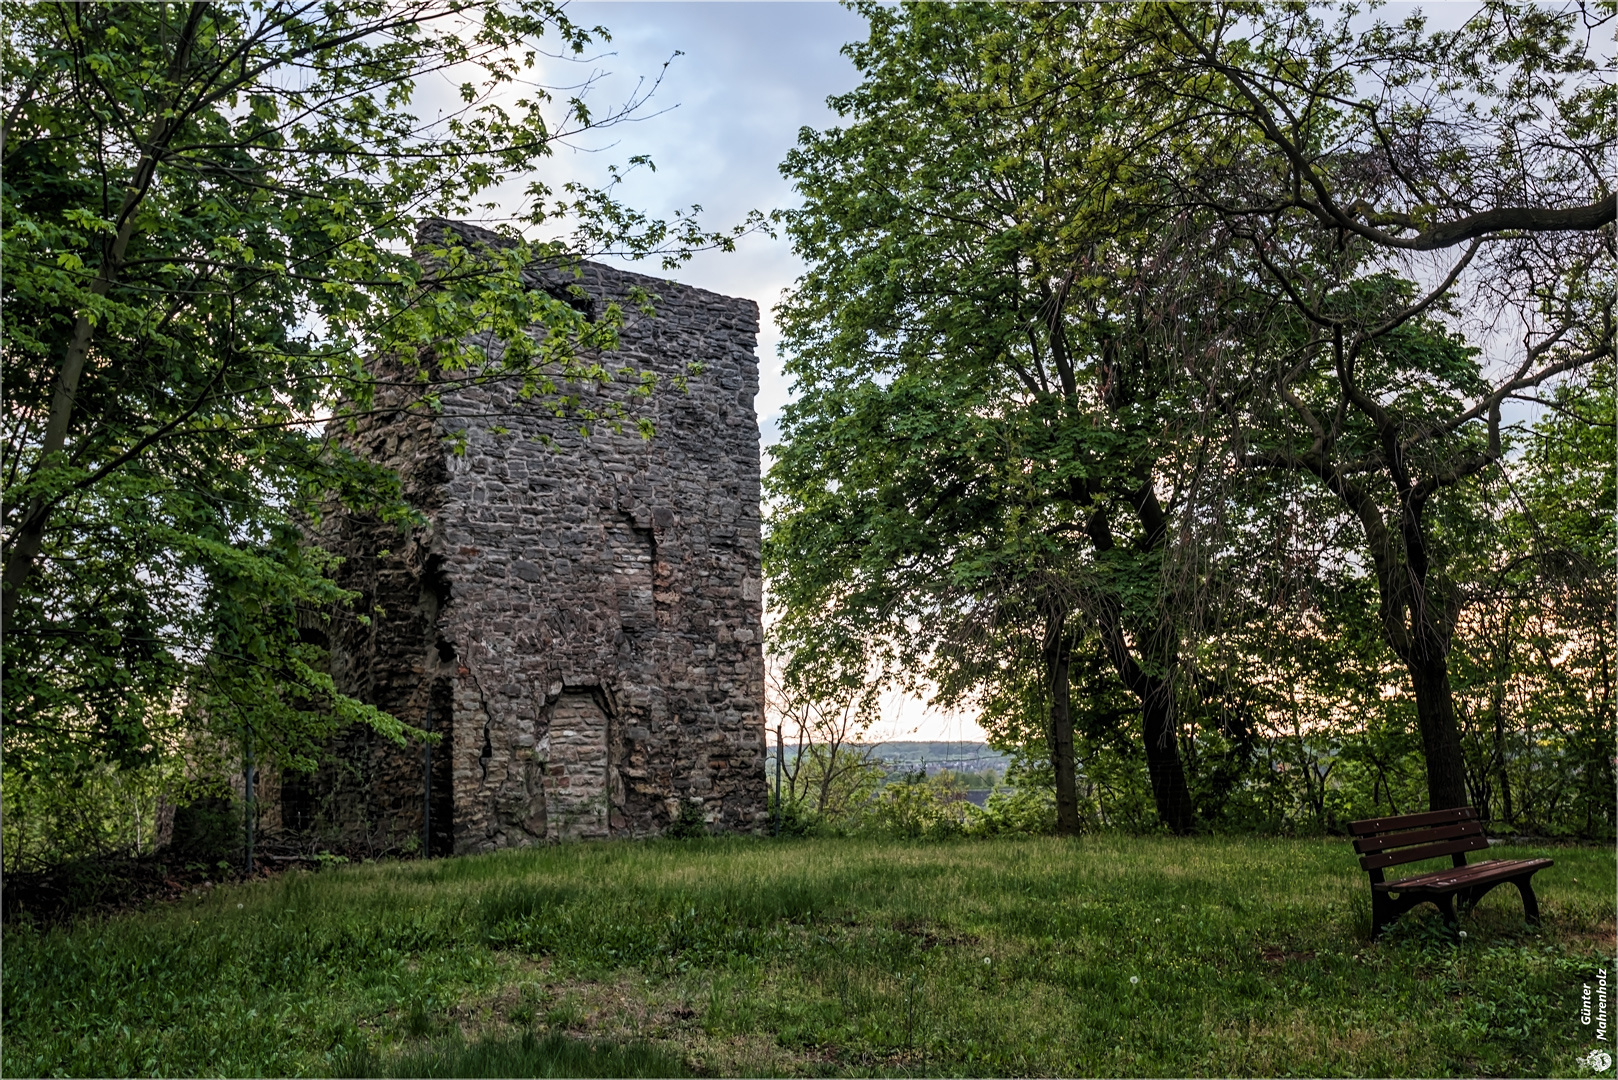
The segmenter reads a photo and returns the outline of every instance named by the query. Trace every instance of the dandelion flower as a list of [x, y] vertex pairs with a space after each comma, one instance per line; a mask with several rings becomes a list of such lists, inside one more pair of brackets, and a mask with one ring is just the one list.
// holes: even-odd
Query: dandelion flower
[[1464, 939], [1468, 936], [1466, 931], [1462, 930], [1464, 931], [1459, 931], [1459, 937]]
[[1130, 983], [1133, 985], [1138, 984], [1140, 980], [1138, 976], [1130, 976]]
[[237, 905], [237, 909], [242, 909], [244, 906], [244, 904], [239, 902]]
[[989, 965], [991, 962], [991, 957], [985, 956], [982, 960], [982, 964]]

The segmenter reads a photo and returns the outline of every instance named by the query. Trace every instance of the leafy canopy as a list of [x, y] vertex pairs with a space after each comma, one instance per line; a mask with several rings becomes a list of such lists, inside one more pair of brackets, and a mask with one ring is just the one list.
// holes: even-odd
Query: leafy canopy
[[[173, 748], [189, 716], [228, 733], [250, 724], [263, 740], [259, 760], [304, 766], [333, 725], [359, 720], [400, 738], [394, 720], [337, 693], [322, 668], [309, 615], [349, 599], [325, 579], [326, 562], [301, 539], [329, 494], [351, 510], [406, 524], [413, 516], [394, 476], [347, 453], [327, 436], [377, 411], [432, 410], [445, 381], [509, 379], [567, 411], [566, 380], [649, 379], [593, 359], [614, 345], [619, 311], [586, 312], [565, 287], [540, 288], [526, 272], [538, 260], [562, 276], [577, 256], [605, 250], [677, 260], [704, 244], [730, 245], [740, 230], [705, 234], [692, 214], [664, 223], [616, 203], [611, 190], [547, 186], [535, 173], [557, 141], [631, 117], [644, 96], [605, 116], [591, 111], [584, 88], [558, 101], [542, 80], [607, 32], [578, 26], [550, 1], [264, 2], [5, 5], [0, 255], [3, 272], [5, 732], [8, 766], [47, 766], [62, 755], [93, 755], [133, 764]], [[430, 230], [416, 251], [418, 220], [472, 214], [508, 184], [524, 185], [526, 201], [505, 230], [542, 229], [546, 239], [474, 253]], [[627, 410], [599, 416], [577, 408], [585, 420], [632, 421]]]

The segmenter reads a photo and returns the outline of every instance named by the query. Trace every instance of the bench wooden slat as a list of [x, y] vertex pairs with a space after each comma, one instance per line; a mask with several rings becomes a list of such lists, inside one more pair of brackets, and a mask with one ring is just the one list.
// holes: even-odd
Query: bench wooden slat
[[1407, 846], [1470, 835], [1482, 835], [1482, 823], [1477, 821], [1469, 821], [1408, 832], [1389, 833], [1373, 837], [1360, 838], [1353, 841], [1356, 852], [1362, 854], [1372, 853], [1389, 848]]
[[1475, 820], [1477, 816], [1476, 810], [1469, 806], [1417, 814], [1355, 821], [1349, 824], [1350, 832], [1357, 836], [1372, 835], [1398, 829], [1411, 829], [1466, 820]]
[[1481, 834], [1456, 840], [1396, 851], [1362, 856], [1360, 862], [1363, 869], [1368, 870], [1488, 848], [1487, 838]]
[[1507, 879], [1553, 866], [1555, 861], [1547, 859], [1528, 859], [1524, 860], [1491, 860], [1467, 866], [1436, 871], [1399, 881], [1374, 885], [1373, 889], [1381, 891], [1434, 891], [1445, 892], [1490, 881]]

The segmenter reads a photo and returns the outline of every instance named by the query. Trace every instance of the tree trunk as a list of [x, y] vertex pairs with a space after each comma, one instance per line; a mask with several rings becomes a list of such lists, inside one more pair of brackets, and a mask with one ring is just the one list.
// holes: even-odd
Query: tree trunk
[[1502, 804], [1501, 824], [1508, 825], [1514, 823], [1514, 818], [1503, 715], [1504, 705], [1498, 686], [1495, 692], [1494, 709], [1495, 763], [1498, 773]]
[[1512, 642], [1512, 620], [1509, 612], [1502, 621], [1503, 631], [1495, 646], [1491, 682], [1491, 709], [1493, 724], [1493, 766], [1497, 776], [1502, 805], [1499, 824], [1508, 825], [1513, 821], [1513, 815], [1509, 772], [1507, 766], [1507, 753], [1504, 714], [1505, 709], [1504, 684], [1508, 677]]
[[1104, 649], [1123, 683], [1141, 702], [1143, 743], [1146, 751], [1148, 772], [1159, 817], [1177, 836], [1191, 832], [1194, 824], [1194, 814], [1180, 754], [1172, 681], [1167, 677], [1148, 677], [1131, 653], [1114, 610], [1103, 609], [1097, 621]]
[[1166, 679], [1142, 679], [1141, 694], [1144, 742], [1150, 780], [1159, 817], [1176, 835], [1185, 835], [1193, 830], [1194, 813], [1178, 745], [1172, 684]]
[[252, 725], [247, 724], [245, 731], [243, 766], [244, 792], [244, 873], [250, 877], [255, 871], [255, 864], [256, 786], [256, 775]]
[[1466, 806], [1469, 802], [1466, 786], [1464, 760], [1455, 713], [1446, 657], [1438, 649], [1417, 649], [1412, 652], [1406, 663], [1411, 678], [1417, 709], [1418, 726], [1422, 740], [1428, 780], [1428, 810], [1436, 810]]
[[1047, 629], [1047, 662], [1052, 693], [1051, 720], [1051, 757], [1055, 778], [1058, 835], [1075, 836], [1081, 832], [1077, 795], [1073, 727], [1070, 696], [1070, 674], [1072, 641], [1064, 626], [1065, 619], [1053, 617]]
[[[1143, 738], [1155, 803], [1161, 820], [1178, 836], [1192, 832], [1194, 815], [1179, 749], [1172, 681], [1167, 677], [1149, 677], [1133, 654], [1124, 632], [1121, 605], [1111, 598], [1095, 612], [1103, 647], [1124, 685], [1141, 700]], [[1153, 633], [1137, 635], [1137, 640], [1156, 644], [1142, 647], [1144, 653], [1167, 659], [1158, 670], [1172, 672], [1177, 663], [1173, 623], [1166, 618]], [[1166, 532], [1165, 520], [1150, 486], [1144, 485], [1136, 504], [1138, 515], [1160, 553]], [[1103, 555], [1116, 549], [1105, 510], [1099, 508], [1087, 520], [1086, 529], [1098, 554]]]

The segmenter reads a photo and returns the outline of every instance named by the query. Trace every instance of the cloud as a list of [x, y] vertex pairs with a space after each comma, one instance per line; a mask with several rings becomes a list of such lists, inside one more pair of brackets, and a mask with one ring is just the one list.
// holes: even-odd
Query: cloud
[[[662, 75], [663, 81], [635, 121], [588, 134], [560, 147], [542, 167], [542, 180], [556, 189], [569, 179], [602, 186], [609, 168], [644, 153], [657, 168], [632, 172], [617, 193], [629, 205], [662, 218], [699, 203], [709, 228], [741, 222], [749, 211], [791, 208], [798, 200], [778, 167], [804, 127], [823, 129], [839, 122], [825, 99], [855, 88], [860, 76], [841, 48], [868, 35], [864, 19], [834, 3], [703, 3], [577, 2], [566, 5], [567, 16], [582, 26], [604, 25], [612, 35], [583, 63], [548, 59], [539, 72], [560, 102], [569, 96], [562, 88], [592, 80], [586, 100], [595, 115], [605, 115]], [[734, 253], [704, 253], [668, 275], [684, 283], [757, 302], [761, 311], [759, 420], [765, 446], [779, 439], [779, 414], [790, 398], [771, 309], [804, 268], [785, 239], [755, 235], [745, 239]], [[984, 737], [970, 714], [937, 710], [905, 694], [890, 694], [883, 702], [883, 721], [872, 737], [974, 740]], [[504, 204], [490, 218], [519, 214], [524, 181], [506, 186]], [[630, 266], [644, 273], [664, 274], [654, 262]]]
[[[567, 17], [584, 26], [603, 25], [612, 35], [582, 62], [543, 59], [539, 75], [560, 102], [569, 95], [564, 88], [590, 82], [586, 100], [595, 115], [605, 115], [662, 76], [663, 81], [634, 121], [575, 138], [543, 164], [541, 179], [554, 188], [571, 179], [598, 186], [607, 182], [609, 164], [622, 168], [631, 157], [648, 155], [657, 168], [633, 170], [617, 192], [624, 203], [661, 218], [701, 204], [706, 225], [719, 229], [742, 221], [750, 210], [770, 211], [795, 205], [796, 197], [778, 167], [803, 127], [823, 128], [837, 121], [825, 98], [857, 86], [858, 72], [841, 52], [843, 44], [866, 37], [864, 19], [833, 3], [693, 3], [587, 2], [567, 4]], [[761, 385], [757, 406], [766, 445], [778, 439], [779, 416], [791, 393], [776, 350], [779, 340], [771, 309], [804, 268], [784, 238], [747, 237], [734, 253], [704, 253], [667, 275], [684, 283], [756, 301], [761, 309]], [[505, 186], [489, 219], [518, 215], [526, 179]], [[657, 263], [632, 265], [641, 272], [663, 275]]]

